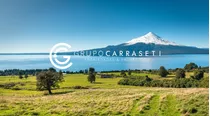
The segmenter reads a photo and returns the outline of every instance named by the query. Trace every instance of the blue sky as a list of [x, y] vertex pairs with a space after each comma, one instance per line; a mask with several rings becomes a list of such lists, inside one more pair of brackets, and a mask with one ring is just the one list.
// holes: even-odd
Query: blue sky
[[132, 0], [0, 0], [0, 53], [11, 52], [48, 52], [54, 44], [61, 42], [65, 42], [71, 45], [73, 50], [78, 50], [102, 47], [109, 45], [113, 45], [122, 43], [143, 35], [151, 31], [167, 40], [175, 42], [179, 44], [190, 45], [200, 47], [208, 47], [208, 0]]

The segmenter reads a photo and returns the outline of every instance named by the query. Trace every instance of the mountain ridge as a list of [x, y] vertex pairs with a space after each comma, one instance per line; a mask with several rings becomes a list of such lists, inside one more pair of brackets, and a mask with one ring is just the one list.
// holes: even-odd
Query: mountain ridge
[[[145, 51], [161, 51], [162, 53], [162, 55], [181, 54], [209, 54], [209, 48], [200, 48], [193, 46], [189, 46], [177, 44], [175, 42], [171, 42], [163, 39], [159, 36], [153, 33], [154, 32], [150, 32], [145, 35], [137, 38], [135, 38], [127, 42], [116, 45], [109, 45], [105, 47], [99, 48], [95, 48], [91, 49], [83, 50], [68, 52], [58, 53], [58, 55], [61, 54], [67, 54], [72, 55], [76, 52], [82, 51], [86, 52], [91, 51], [97, 50], [95, 51], [100, 51], [100, 50], [105, 52], [106, 51], [114, 52], [114, 51], [118, 52], [122, 50], [131, 52], [134, 51], [140, 51], [138, 50]], [[49, 53], [0, 53], [0, 55], [49, 55]], [[150, 39], [147, 41], [142, 41], [145, 40], [145, 36], [146, 36], [146, 39]], [[129, 42], [133, 44], [128, 44]], [[143, 36], [143, 40], [142, 38]], [[152, 38], [149, 38], [150, 37]]]
[[[109, 51], [112, 53], [114, 52], [118, 53], [121, 51], [127, 51], [131, 52], [136, 51], [134, 52], [143, 51], [161, 51], [162, 56], [163, 55], [178, 54], [209, 54], [209, 48], [200, 48], [193, 46], [187, 46], [174, 43], [176, 42], [171, 42], [163, 39], [159, 36], [151, 32], [150, 32], [146, 34], [146, 35], [135, 38], [127, 42], [116, 45], [109, 45], [105, 47], [86, 50], [79, 50], [82, 51], [86, 52], [91, 51], [100, 51], [104, 52]], [[72, 54], [71, 52], [70, 54]]]
[[125, 43], [128, 45], [130, 45], [138, 43], [147, 43], [145, 44], [151, 43], [163, 45], [180, 45], [175, 43], [176, 42], [171, 42], [167, 40], [165, 40], [159, 36], [152, 32], [151, 32], [147, 33], [147, 34], [133, 39]]

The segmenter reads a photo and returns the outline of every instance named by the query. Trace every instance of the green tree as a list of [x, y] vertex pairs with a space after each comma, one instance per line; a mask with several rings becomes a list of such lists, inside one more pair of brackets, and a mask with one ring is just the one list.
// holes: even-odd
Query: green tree
[[128, 75], [131, 75], [132, 71], [130, 70], [128, 70]]
[[194, 79], [199, 80], [203, 78], [204, 76], [204, 72], [200, 70], [196, 70], [194, 73]]
[[159, 74], [161, 77], [165, 77], [169, 74], [168, 73], [164, 66], [161, 66], [159, 69]]
[[145, 79], [148, 83], [148, 81], [152, 81], [152, 79], [148, 77], [148, 75], [145, 76], [146, 79]]
[[[61, 70], [57, 73], [59, 73], [59, 76], [63, 78], [63, 72]], [[64, 80], [63, 79], [63, 81], [64, 81]]]
[[95, 69], [92, 67], [90, 67], [89, 70], [88, 81], [91, 83], [95, 82]]
[[19, 71], [19, 79], [23, 79], [23, 72], [21, 71]]
[[176, 70], [176, 78], [185, 78], [185, 70], [181, 69], [177, 69], [179, 70]]
[[24, 78], [28, 79], [26, 78], [28, 78], [28, 74], [26, 73], [24, 76]]
[[80, 70], [79, 73], [83, 74], [85, 72], [82, 70]]
[[120, 75], [124, 77], [126, 76], [126, 74], [124, 70], [121, 70], [121, 71]]
[[54, 71], [51, 67], [48, 71], [43, 71], [37, 74], [36, 78], [37, 82], [37, 84], [36, 85], [38, 90], [48, 90], [49, 94], [52, 94], [51, 89], [54, 88], [59, 88], [59, 83], [63, 81], [64, 81], [63, 76], [64, 75], [59, 74], [61, 73], [56, 72], [55, 68]]
[[189, 71], [190, 70], [195, 69], [199, 68], [197, 67], [199, 66], [194, 63], [192, 62], [190, 63], [185, 65], [184, 69]]
[[52, 68], [47, 69], [52, 72], [56, 72], [56, 70], [55, 69], [51, 67]]
[[85, 69], [84, 72], [84, 74], [88, 74], [88, 69]]

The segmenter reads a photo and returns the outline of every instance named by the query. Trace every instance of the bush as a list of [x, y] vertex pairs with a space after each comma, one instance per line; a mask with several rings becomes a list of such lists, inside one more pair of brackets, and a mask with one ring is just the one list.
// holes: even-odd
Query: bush
[[164, 66], [161, 66], [159, 70], [159, 74], [161, 77], [165, 77], [169, 74], [168, 73]]
[[201, 70], [204, 72], [209, 73], [209, 67], [201, 67], [200, 71]]
[[24, 74], [26, 75], [23, 77], [27, 79], [28, 78], [28, 74]]
[[197, 66], [196, 64], [191, 62], [191, 63], [185, 65], [184, 69], [190, 71], [188, 70], [197, 69], [198, 68], [198, 64]]
[[200, 87], [209, 88], [209, 77], [205, 77], [207, 78], [202, 78], [200, 83]]
[[89, 70], [88, 74], [89, 73], [88, 77], [88, 81], [91, 83], [95, 82], [96, 78], [95, 77], [95, 70], [92, 66], [91, 68], [90, 66]]
[[118, 84], [123, 85], [130, 85], [128, 83], [129, 79], [127, 78], [123, 78], [125, 79], [121, 79], [118, 83]]
[[5, 83], [4, 85], [4, 89], [10, 89], [16, 85], [16, 83], [12, 82], [10, 83]]
[[88, 89], [88, 87], [78, 86], [72, 86], [73, 89]]
[[132, 71], [131, 73], [131, 70], [128, 70], [128, 75], [131, 75]]
[[196, 70], [194, 73], [194, 79], [199, 80], [203, 78], [204, 76], [204, 72], [200, 70]]
[[126, 78], [122, 79], [117, 83], [121, 85], [126, 85], [141, 86], [147, 86], [145, 85], [149, 86], [150, 84], [149, 83], [152, 79], [147, 76], [148, 77], [138, 77], [133, 76]]
[[[170, 80], [152, 80], [151, 78], [147, 77], [129, 77], [127, 78], [121, 79], [118, 83], [118, 84], [123, 85], [128, 85], [139, 86], [156, 87], [164, 87], [181, 88], [185, 88], [202, 87], [208, 87], [208, 81], [206, 80], [200, 81], [195, 79], [189, 78], [182, 78]], [[203, 83], [201, 86], [201, 82]]]
[[124, 70], [122, 70], [120, 74], [121, 76], [126, 77], [126, 74]]
[[178, 69], [176, 72], [176, 78], [185, 78], [185, 71], [182, 69]]
[[15, 85], [17, 86], [15, 86], [10, 89], [15, 90], [22, 90], [18, 87], [20, 86]]
[[19, 82], [14, 83], [16, 82], [11, 82], [9, 83], [1, 84], [0, 87], [4, 88], [5, 89], [11, 89], [16, 90], [20, 90], [19, 87], [20, 86], [24, 86], [26, 84]]

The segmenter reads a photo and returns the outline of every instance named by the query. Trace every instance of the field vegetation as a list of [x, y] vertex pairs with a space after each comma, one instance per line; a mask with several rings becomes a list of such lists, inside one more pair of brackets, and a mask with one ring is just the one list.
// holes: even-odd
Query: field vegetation
[[[34, 76], [30, 76], [26, 79], [21, 79], [17, 76], [0, 76], [0, 83], [1, 86], [0, 91], [0, 115], [76, 115], [105, 115], [103, 116], [112, 115], [142, 116], [179, 116], [183, 115], [206, 116], [208, 115], [208, 88], [190, 88], [186, 89], [182, 88], [157, 88], [147, 87], [125, 86], [116, 84], [123, 77], [117, 78], [101, 78], [98, 76], [96, 76], [96, 83], [91, 83], [87, 81], [87, 75], [81, 74], [68, 74], [64, 76], [64, 82], [60, 84], [60, 88], [52, 90], [53, 94], [49, 95], [47, 91], [36, 91], [36, 79]], [[158, 77], [158, 75], [149, 75], [156, 79], [162, 77]], [[146, 76], [148, 74], [136, 74], [142, 76], [142, 75]]]
[[[208, 116], [209, 107], [208, 105], [209, 101], [208, 96], [208, 74], [207, 68], [200, 68], [192, 65], [198, 69], [191, 68], [191, 64], [186, 66], [187, 69], [174, 69], [166, 70], [163, 66], [161, 69], [164, 75], [160, 74], [160, 71], [156, 70], [126, 70], [122, 71], [96, 72], [94, 68], [90, 68], [89, 71], [70, 73], [55, 72], [55, 70], [51, 72], [46, 70], [40, 71], [36, 76], [25, 73], [28, 71], [22, 71], [16, 75], [11, 75], [0, 76], [0, 115], [5, 116], [12, 116], [27, 115], [32, 116], [36, 115], [47, 116], [57, 115], [70, 116], [144, 116]], [[145, 80], [149, 82], [155, 81], [158, 82], [172, 82], [179, 80], [179, 86], [182, 83], [187, 83], [192, 80], [199, 82], [199, 86], [195, 86], [190, 88], [182, 87], [176, 88], [172, 85], [170, 88], [163, 86], [142, 86], [130, 84], [118, 84], [123, 80], [128, 80], [135, 84]], [[2, 75], [9, 71], [2, 71]], [[10, 74], [14, 73], [10, 69]], [[49, 83], [51, 88], [49, 93]], [[200, 86], [201, 85], [207, 85], [207, 86]]]

